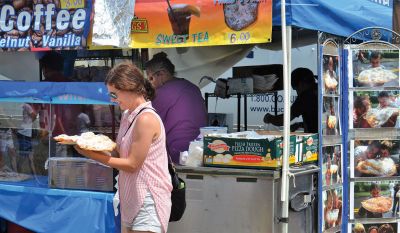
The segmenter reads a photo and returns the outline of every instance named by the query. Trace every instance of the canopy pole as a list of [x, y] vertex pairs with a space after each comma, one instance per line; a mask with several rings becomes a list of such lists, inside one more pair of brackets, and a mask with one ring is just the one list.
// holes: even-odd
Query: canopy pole
[[281, 233], [288, 233], [289, 213], [289, 164], [290, 142], [290, 94], [291, 96], [290, 77], [289, 73], [290, 67], [290, 63], [289, 63], [291, 55], [289, 48], [291, 47], [291, 36], [289, 37], [286, 35], [291, 35], [291, 27], [286, 25], [286, 0], [281, 0], [281, 15], [282, 41], [283, 63], [283, 70], [284, 98], [284, 122], [283, 142], [284, 146], [283, 149], [282, 166], [281, 197], [282, 207], [281, 220], [282, 228]]

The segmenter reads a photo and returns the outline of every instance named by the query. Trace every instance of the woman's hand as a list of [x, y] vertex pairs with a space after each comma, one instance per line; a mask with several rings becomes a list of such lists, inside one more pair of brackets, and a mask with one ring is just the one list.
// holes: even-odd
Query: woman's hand
[[77, 145], [74, 145], [74, 149], [80, 154], [86, 157], [90, 158], [95, 159], [96, 155], [109, 156], [111, 156], [111, 154], [110, 152], [96, 151], [86, 150], [81, 148]]
[[91, 152], [93, 151], [85, 150], [81, 148], [77, 145], [74, 145], [74, 149], [80, 154], [86, 157], [89, 157], [90, 159], [90, 152]]

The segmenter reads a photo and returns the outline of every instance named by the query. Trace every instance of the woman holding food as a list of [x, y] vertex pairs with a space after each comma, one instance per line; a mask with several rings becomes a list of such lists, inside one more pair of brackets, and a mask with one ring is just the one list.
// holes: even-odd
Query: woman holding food
[[168, 159], [166, 149], [164, 126], [159, 116], [155, 113], [150, 101], [154, 95], [154, 90], [151, 85], [143, 76], [140, 70], [130, 62], [118, 64], [109, 72], [105, 81], [112, 101], [118, 104], [123, 112], [121, 123], [117, 138], [117, 148], [111, 152], [99, 152], [87, 150], [75, 146], [76, 150], [83, 155], [119, 170], [118, 186], [121, 212], [121, 232], [129, 233], [140, 232], [166, 232], [170, 215], [171, 205], [171, 194], [172, 188], [170, 175], [168, 169]]

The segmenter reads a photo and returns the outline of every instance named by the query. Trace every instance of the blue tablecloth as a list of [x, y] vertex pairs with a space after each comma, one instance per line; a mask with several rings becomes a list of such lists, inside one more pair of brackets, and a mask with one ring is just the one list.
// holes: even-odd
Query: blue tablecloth
[[19, 182], [0, 182], [0, 217], [13, 222], [30, 230], [40, 233], [69, 233], [73, 232], [98, 233], [111, 233], [115, 231], [114, 213], [112, 203], [113, 193], [72, 190], [56, 189], [51, 189], [47, 187], [47, 177], [36, 177], [36, 179]]

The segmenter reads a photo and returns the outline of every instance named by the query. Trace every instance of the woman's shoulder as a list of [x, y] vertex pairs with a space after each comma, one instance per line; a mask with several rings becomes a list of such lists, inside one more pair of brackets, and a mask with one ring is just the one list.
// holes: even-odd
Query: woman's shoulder
[[157, 120], [158, 122], [158, 115], [155, 111], [150, 109], [145, 109], [137, 118], [137, 123], [140, 124], [146, 124], [144, 125], [150, 124], [154, 124]]

